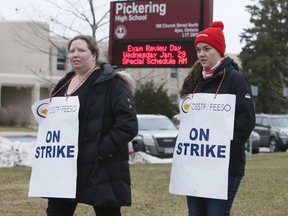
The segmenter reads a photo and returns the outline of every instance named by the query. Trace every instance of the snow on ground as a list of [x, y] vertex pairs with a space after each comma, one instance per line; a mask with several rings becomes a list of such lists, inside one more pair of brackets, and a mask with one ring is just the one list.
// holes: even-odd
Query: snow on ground
[[129, 163], [132, 164], [147, 163], [151, 164], [168, 163], [172, 163], [172, 158], [163, 159], [152, 156], [147, 154], [143, 152], [137, 152], [130, 154], [130, 158]]
[[[0, 168], [4, 167], [26, 166], [31, 167], [32, 165], [32, 157], [34, 146], [36, 141], [32, 141], [28, 139], [30, 141], [12, 141], [9, 139], [0, 136]], [[131, 154], [132, 150], [130, 146], [130, 157], [129, 164], [145, 164], [168, 163], [172, 163], [172, 158], [164, 159], [154, 157], [143, 152], [137, 152]], [[269, 148], [260, 148], [260, 153], [265, 153], [269, 152]]]
[[[5, 167], [26, 166], [31, 167], [32, 163], [32, 159], [33, 149], [36, 141], [28, 142], [12, 141], [6, 138], [2, 137], [0, 137], [0, 167]], [[172, 163], [172, 159], [171, 158], [167, 159], [162, 159], [155, 157], [154, 157], [143, 152], [137, 152], [130, 154], [130, 158], [129, 162], [130, 164], [151, 163]]]
[[0, 167], [5, 167], [26, 166], [31, 166], [32, 162], [32, 153], [34, 145], [34, 142], [24, 142], [22, 143], [18, 141], [13, 142], [6, 138], [2, 137], [0, 137]]

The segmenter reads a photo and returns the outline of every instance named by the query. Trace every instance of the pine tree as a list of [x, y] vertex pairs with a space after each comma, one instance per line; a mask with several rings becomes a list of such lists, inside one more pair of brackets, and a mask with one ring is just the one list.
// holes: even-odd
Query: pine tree
[[135, 93], [134, 99], [136, 105], [137, 113], [142, 114], [161, 114], [171, 118], [176, 114], [180, 113], [179, 112], [178, 106], [172, 102], [167, 94], [167, 89], [164, 89], [163, 85], [157, 86], [156, 87], [154, 83], [155, 82], [151, 81], [140, 86], [140, 87]]
[[287, 0], [259, 0], [259, 2], [253, 6], [246, 6], [246, 7], [251, 15], [250, 21], [253, 27], [249, 29], [244, 29], [244, 33], [239, 36], [246, 42], [246, 44], [239, 56], [242, 62], [242, 71], [249, 79], [252, 85], [258, 86], [258, 95], [255, 99], [256, 105], [256, 112], [271, 113], [287, 113], [287, 98], [283, 96], [283, 89], [287, 86], [288, 80], [288, 4]]

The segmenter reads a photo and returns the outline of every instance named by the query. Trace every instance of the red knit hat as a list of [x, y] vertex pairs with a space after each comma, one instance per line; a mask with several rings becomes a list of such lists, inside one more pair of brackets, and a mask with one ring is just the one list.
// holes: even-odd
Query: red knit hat
[[224, 25], [221, 21], [214, 21], [209, 28], [204, 29], [204, 30], [199, 32], [195, 40], [194, 45], [196, 46], [197, 43], [202, 42], [206, 43], [210, 45], [216, 49], [222, 55], [220, 56], [224, 56], [225, 51], [226, 47], [225, 42], [225, 38], [223, 33]]

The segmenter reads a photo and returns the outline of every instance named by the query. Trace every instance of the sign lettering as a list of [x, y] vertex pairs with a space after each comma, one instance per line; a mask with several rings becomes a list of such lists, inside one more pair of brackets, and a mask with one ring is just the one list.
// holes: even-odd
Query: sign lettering
[[191, 67], [193, 63], [196, 59], [196, 52], [193, 48], [193, 41], [181, 41], [172, 42], [165, 41], [161, 42], [137, 42], [139, 43], [127, 42], [115, 43], [113, 47], [112, 46], [114, 56], [119, 56], [116, 58], [112, 59], [112, 65], [116, 65], [121, 68], [122, 67], [160, 67]]

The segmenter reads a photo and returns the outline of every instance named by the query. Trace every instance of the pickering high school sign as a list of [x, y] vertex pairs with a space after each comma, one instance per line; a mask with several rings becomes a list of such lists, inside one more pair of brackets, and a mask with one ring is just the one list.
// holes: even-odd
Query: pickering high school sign
[[193, 1], [179, 0], [164, 0], [144, 1], [123, 1], [111, 2], [110, 9], [110, 25], [109, 62], [119, 68], [140, 67], [191, 67], [196, 59], [196, 52], [193, 45], [195, 38], [200, 30], [209, 26], [212, 19], [213, 0], [197, 0]]

